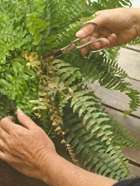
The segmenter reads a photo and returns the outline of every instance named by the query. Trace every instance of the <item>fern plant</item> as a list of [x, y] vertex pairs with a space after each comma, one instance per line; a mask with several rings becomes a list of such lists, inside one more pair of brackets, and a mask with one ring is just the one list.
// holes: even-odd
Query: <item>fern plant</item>
[[81, 56], [79, 51], [74, 51], [64, 55], [58, 59], [51, 59], [46, 57], [50, 52], [66, 45], [75, 38], [75, 34], [85, 21], [89, 20], [96, 11], [100, 9], [111, 8], [123, 6], [131, 6], [130, 0], [112, 0], [111, 2], [107, 0], [85, 1], [87, 0], [36, 0], [0, 0], [0, 93], [1, 100], [0, 107], [0, 115], [2, 117], [8, 114], [13, 114], [18, 106], [23, 110], [40, 124], [52, 138], [60, 139], [61, 143], [64, 143], [65, 147], [74, 163], [91, 171], [95, 171], [100, 174], [114, 178], [119, 180], [128, 176], [128, 166], [126, 158], [123, 155], [121, 149], [126, 145], [134, 146], [133, 139], [131, 143], [127, 137], [124, 144], [121, 143], [125, 136], [121, 129], [121, 141], [116, 142], [118, 130], [118, 126], [113, 120], [105, 111], [100, 100], [93, 92], [88, 89], [88, 85], [95, 81], [99, 81], [100, 85], [110, 89], [120, 90], [130, 97], [130, 111], [136, 110], [140, 104], [139, 93], [133, 89], [126, 79], [127, 75], [118, 65], [115, 59], [117, 54], [118, 49], [112, 49], [85, 57]]

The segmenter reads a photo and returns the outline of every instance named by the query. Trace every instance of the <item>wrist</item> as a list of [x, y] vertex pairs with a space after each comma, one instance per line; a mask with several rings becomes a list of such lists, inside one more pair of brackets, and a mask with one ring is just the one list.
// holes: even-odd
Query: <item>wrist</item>
[[44, 156], [43, 154], [40, 164], [40, 180], [41, 180], [48, 184], [51, 184], [51, 176], [53, 173], [53, 171], [57, 165], [58, 160], [60, 157], [57, 153], [56, 151], [51, 151], [49, 152], [44, 152]]
[[54, 158], [58, 156], [55, 150], [52, 150], [44, 149], [42, 150], [33, 158], [33, 162], [34, 166], [37, 171], [37, 173], [36, 178], [45, 182], [46, 183], [50, 182], [49, 181], [49, 176], [48, 174], [50, 165], [52, 164], [53, 167], [53, 161], [56, 159]]

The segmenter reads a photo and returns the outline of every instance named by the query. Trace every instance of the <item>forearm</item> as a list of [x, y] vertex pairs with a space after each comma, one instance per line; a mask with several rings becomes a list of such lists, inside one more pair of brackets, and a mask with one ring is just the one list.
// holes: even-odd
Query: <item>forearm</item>
[[110, 186], [114, 185], [116, 181], [112, 180], [112, 179], [97, 175], [98, 174], [91, 173], [74, 165], [56, 154], [54, 154], [47, 156], [46, 161], [45, 163], [44, 161], [44, 166], [42, 172], [43, 170], [43, 175], [42, 179], [47, 183], [52, 186]]

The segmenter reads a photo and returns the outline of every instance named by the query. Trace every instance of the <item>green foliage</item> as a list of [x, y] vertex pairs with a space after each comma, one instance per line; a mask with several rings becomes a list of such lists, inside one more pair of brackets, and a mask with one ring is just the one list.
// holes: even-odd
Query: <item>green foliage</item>
[[35, 72], [27, 68], [26, 63], [22, 58], [16, 58], [11, 61], [12, 62], [5, 64], [6, 65], [2, 66], [2, 70], [3, 70], [0, 75], [0, 88], [1, 92], [8, 96], [10, 99], [14, 100], [18, 107], [20, 107], [26, 110], [27, 113], [31, 113], [32, 105], [30, 102], [30, 100], [34, 98], [34, 99], [37, 98], [38, 81], [37, 80]]
[[[108, 118], [100, 119], [97, 121], [101, 124], [94, 126], [94, 122], [90, 122], [90, 127], [89, 124], [82, 123], [77, 114], [74, 115], [71, 110], [67, 109], [66, 109], [64, 113], [64, 120], [66, 135], [66, 141], [71, 144], [75, 150], [76, 157], [78, 158], [83, 167], [91, 171], [95, 171], [99, 173], [100, 174], [111, 177], [116, 179], [120, 179], [126, 177], [128, 173], [127, 162], [123, 156], [120, 147], [112, 144], [112, 133], [108, 130], [112, 127], [106, 124], [102, 128], [98, 125], [103, 125], [103, 121], [105, 122], [110, 119]], [[96, 116], [97, 113], [92, 116], [97, 117]], [[102, 135], [106, 132], [106, 136]]]
[[[114, 129], [114, 122], [102, 107], [101, 100], [94, 95], [94, 93], [88, 90], [89, 83], [94, 83], [94, 81], [99, 81], [100, 85], [110, 89], [119, 90], [129, 96], [130, 100], [130, 111], [136, 110], [140, 104], [139, 93], [131, 88], [131, 85], [126, 81], [127, 75], [117, 64], [116, 59], [118, 48], [108, 50], [85, 57], [81, 56], [78, 50], [63, 56], [59, 59], [51, 60], [45, 57], [48, 53], [65, 46], [71, 41], [75, 39], [75, 32], [88, 20], [95, 16], [91, 16], [98, 10], [105, 8], [111, 8], [123, 6], [131, 6], [130, 0], [115, 0], [111, 1], [105, 0], [88, 1], [82, 0], [22, 0], [16, 0], [12, 1], [8, 0], [0, 0], [0, 90], [2, 99], [0, 105], [0, 116], [15, 113], [15, 107], [19, 107], [31, 116], [37, 120], [51, 137], [55, 137], [59, 136], [65, 144], [66, 148], [72, 146], [73, 152], [69, 151], [73, 159], [76, 157], [81, 166], [88, 169], [113, 178], [122, 179], [128, 175], [127, 161], [123, 156], [121, 152], [121, 147], [128, 146], [129, 142], [122, 144], [120, 143], [116, 144], [114, 139], [118, 139], [118, 124]], [[123, 138], [125, 133], [122, 129], [121, 137]]]
[[97, 10], [101, 10], [109, 8], [109, 9], [112, 8], [123, 7], [121, 6], [125, 7], [132, 6], [132, 4], [130, 0], [112, 0], [111, 2], [108, 0], [89, 0], [90, 4], [91, 2], [91, 7], [92, 5], [94, 9], [94, 6]]

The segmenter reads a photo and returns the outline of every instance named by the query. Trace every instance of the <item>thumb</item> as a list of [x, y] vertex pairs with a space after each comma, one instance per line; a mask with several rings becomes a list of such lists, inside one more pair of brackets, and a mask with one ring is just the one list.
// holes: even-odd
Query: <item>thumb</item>
[[84, 38], [87, 37], [93, 33], [96, 29], [97, 25], [96, 24], [92, 22], [90, 22], [86, 23], [76, 34], [76, 37], [80, 38]]
[[84, 38], [89, 36], [93, 34], [93, 32], [97, 31], [98, 27], [99, 29], [101, 25], [102, 26], [105, 21], [104, 17], [102, 16], [98, 16], [94, 19], [89, 21], [76, 33], [76, 37], [80, 38]]

